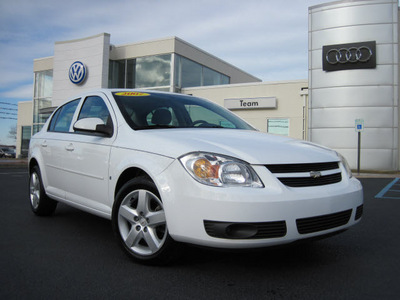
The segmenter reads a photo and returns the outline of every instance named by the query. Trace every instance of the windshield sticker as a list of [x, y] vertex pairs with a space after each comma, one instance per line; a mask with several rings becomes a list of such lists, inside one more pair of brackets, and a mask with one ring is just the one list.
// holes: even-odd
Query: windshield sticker
[[141, 96], [147, 96], [151, 95], [147, 93], [135, 92], [119, 92], [114, 95], [119, 96], [128, 96], [132, 97]]

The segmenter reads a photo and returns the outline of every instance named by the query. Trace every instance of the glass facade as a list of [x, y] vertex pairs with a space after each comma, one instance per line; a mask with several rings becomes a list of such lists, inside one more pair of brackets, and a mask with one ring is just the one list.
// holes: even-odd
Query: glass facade
[[52, 94], [53, 86], [53, 70], [47, 70], [45, 71], [35, 72], [34, 85], [33, 111], [33, 130], [32, 134], [34, 134], [40, 130], [46, 121], [49, 116], [49, 113], [41, 113], [41, 110], [45, 108], [51, 107]]
[[114, 61], [110, 61], [109, 76], [109, 88], [150, 88], [169, 91], [171, 84], [171, 54], [164, 54], [166, 55], [161, 55], [142, 57], [134, 59], [130, 59]]
[[110, 61], [109, 68], [109, 73], [108, 86], [111, 88], [125, 88], [126, 62], [126, 60], [118, 60], [116, 61]]
[[200, 86], [221, 85], [230, 83], [230, 78], [223, 74], [204, 66], [186, 58], [178, 55], [176, 55], [175, 66], [175, 84], [177, 88], [195, 87]]
[[135, 87], [139, 88], [152, 87], [171, 86], [171, 54], [161, 55], [153, 56], [138, 58], [136, 59], [135, 76]]
[[24, 158], [28, 156], [29, 146], [29, 144], [31, 136], [31, 126], [22, 126], [22, 131], [21, 129], [22, 134], [21, 139], [21, 150], [20, 157], [22, 157]]
[[[188, 87], [193, 87], [215, 85], [229, 84], [231, 79], [227, 76], [179, 55], [174, 54], [175, 59], [173, 64], [172, 54], [165, 54], [161, 55], [149, 56], [139, 58], [110, 61], [109, 70], [109, 88], [148, 88], [167, 91], [173, 91]], [[174, 80], [172, 80], [172, 70], [174, 70]]]

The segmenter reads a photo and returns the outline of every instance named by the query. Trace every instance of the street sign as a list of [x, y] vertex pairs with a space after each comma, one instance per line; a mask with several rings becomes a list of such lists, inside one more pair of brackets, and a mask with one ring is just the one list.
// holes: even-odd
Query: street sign
[[364, 120], [362, 119], [356, 119], [355, 122], [355, 131], [358, 132], [362, 132], [364, 129]]

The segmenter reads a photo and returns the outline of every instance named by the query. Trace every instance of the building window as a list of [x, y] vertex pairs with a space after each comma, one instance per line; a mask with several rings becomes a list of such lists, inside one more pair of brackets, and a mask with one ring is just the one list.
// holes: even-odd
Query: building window
[[42, 110], [46, 108], [51, 107], [52, 94], [53, 86], [53, 70], [47, 70], [45, 71], [35, 72], [34, 83], [33, 113], [33, 135], [40, 130], [46, 121], [49, 115], [48, 113], [41, 113]]
[[171, 85], [171, 54], [161, 55], [136, 58], [135, 77], [135, 87], [139, 88], [169, 86]]
[[180, 80], [178, 86], [182, 88], [189, 87], [203, 86], [202, 85], [202, 66], [193, 61], [190, 60], [183, 57], [180, 57], [180, 74], [181, 72]]
[[219, 85], [221, 82], [221, 74], [213, 70], [206, 67], [203, 67], [203, 84], [204, 86], [215, 85]]
[[42, 99], [43, 98], [51, 98], [52, 96], [53, 82], [53, 71], [51, 70], [47, 70], [45, 71], [35, 72], [35, 80], [34, 97]]
[[119, 60], [117, 61], [110, 61], [109, 66], [109, 88], [125, 88], [125, 72], [126, 60]]
[[204, 66], [197, 63], [182, 56], [176, 55], [175, 68], [175, 83], [176, 87], [181, 88], [203, 86], [230, 84], [230, 78], [223, 74]]
[[109, 88], [147, 88], [164, 89], [169, 90], [171, 83], [171, 54], [166, 54], [164, 55], [159, 55], [142, 57], [134, 59], [110, 61], [109, 74]]
[[27, 157], [28, 156], [30, 137], [31, 139], [31, 126], [22, 126], [22, 130], [21, 145], [21, 152], [20, 156], [23, 158]]
[[[171, 90], [172, 81], [171, 79], [172, 57], [171, 53], [170, 54], [156, 55], [124, 60], [110, 61], [109, 68], [109, 88], [148, 88], [167, 91]], [[231, 79], [225, 75], [179, 55], [175, 55], [175, 63], [174, 67], [175, 75], [175, 87], [179, 88], [216, 85], [229, 84]]]
[[267, 122], [267, 132], [272, 134], [276, 134], [285, 136], [289, 136], [289, 119], [268, 119]]

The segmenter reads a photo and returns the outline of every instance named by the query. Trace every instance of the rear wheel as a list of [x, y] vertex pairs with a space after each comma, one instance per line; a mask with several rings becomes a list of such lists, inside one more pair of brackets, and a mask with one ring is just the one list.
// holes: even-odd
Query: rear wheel
[[30, 174], [29, 186], [30, 198], [30, 202], [32, 210], [36, 215], [44, 216], [51, 215], [55, 210], [57, 205], [56, 201], [49, 198], [46, 194], [43, 185], [40, 170], [38, 166], [34, 166]]
[[118, 193], [113, 208], [112, 221], [113, 229], [121, 245], [127, 254], [133, 259], [142, 263], [151, 264], [165, 264], [169, 262], [178, 255], [178, 247], [177, 243], [173, 241], [168, 232], [164, 207], [159, 194], [155, 185], [151, 180], [146, 177], [139, 177], [131, 180], [124, 184]]

